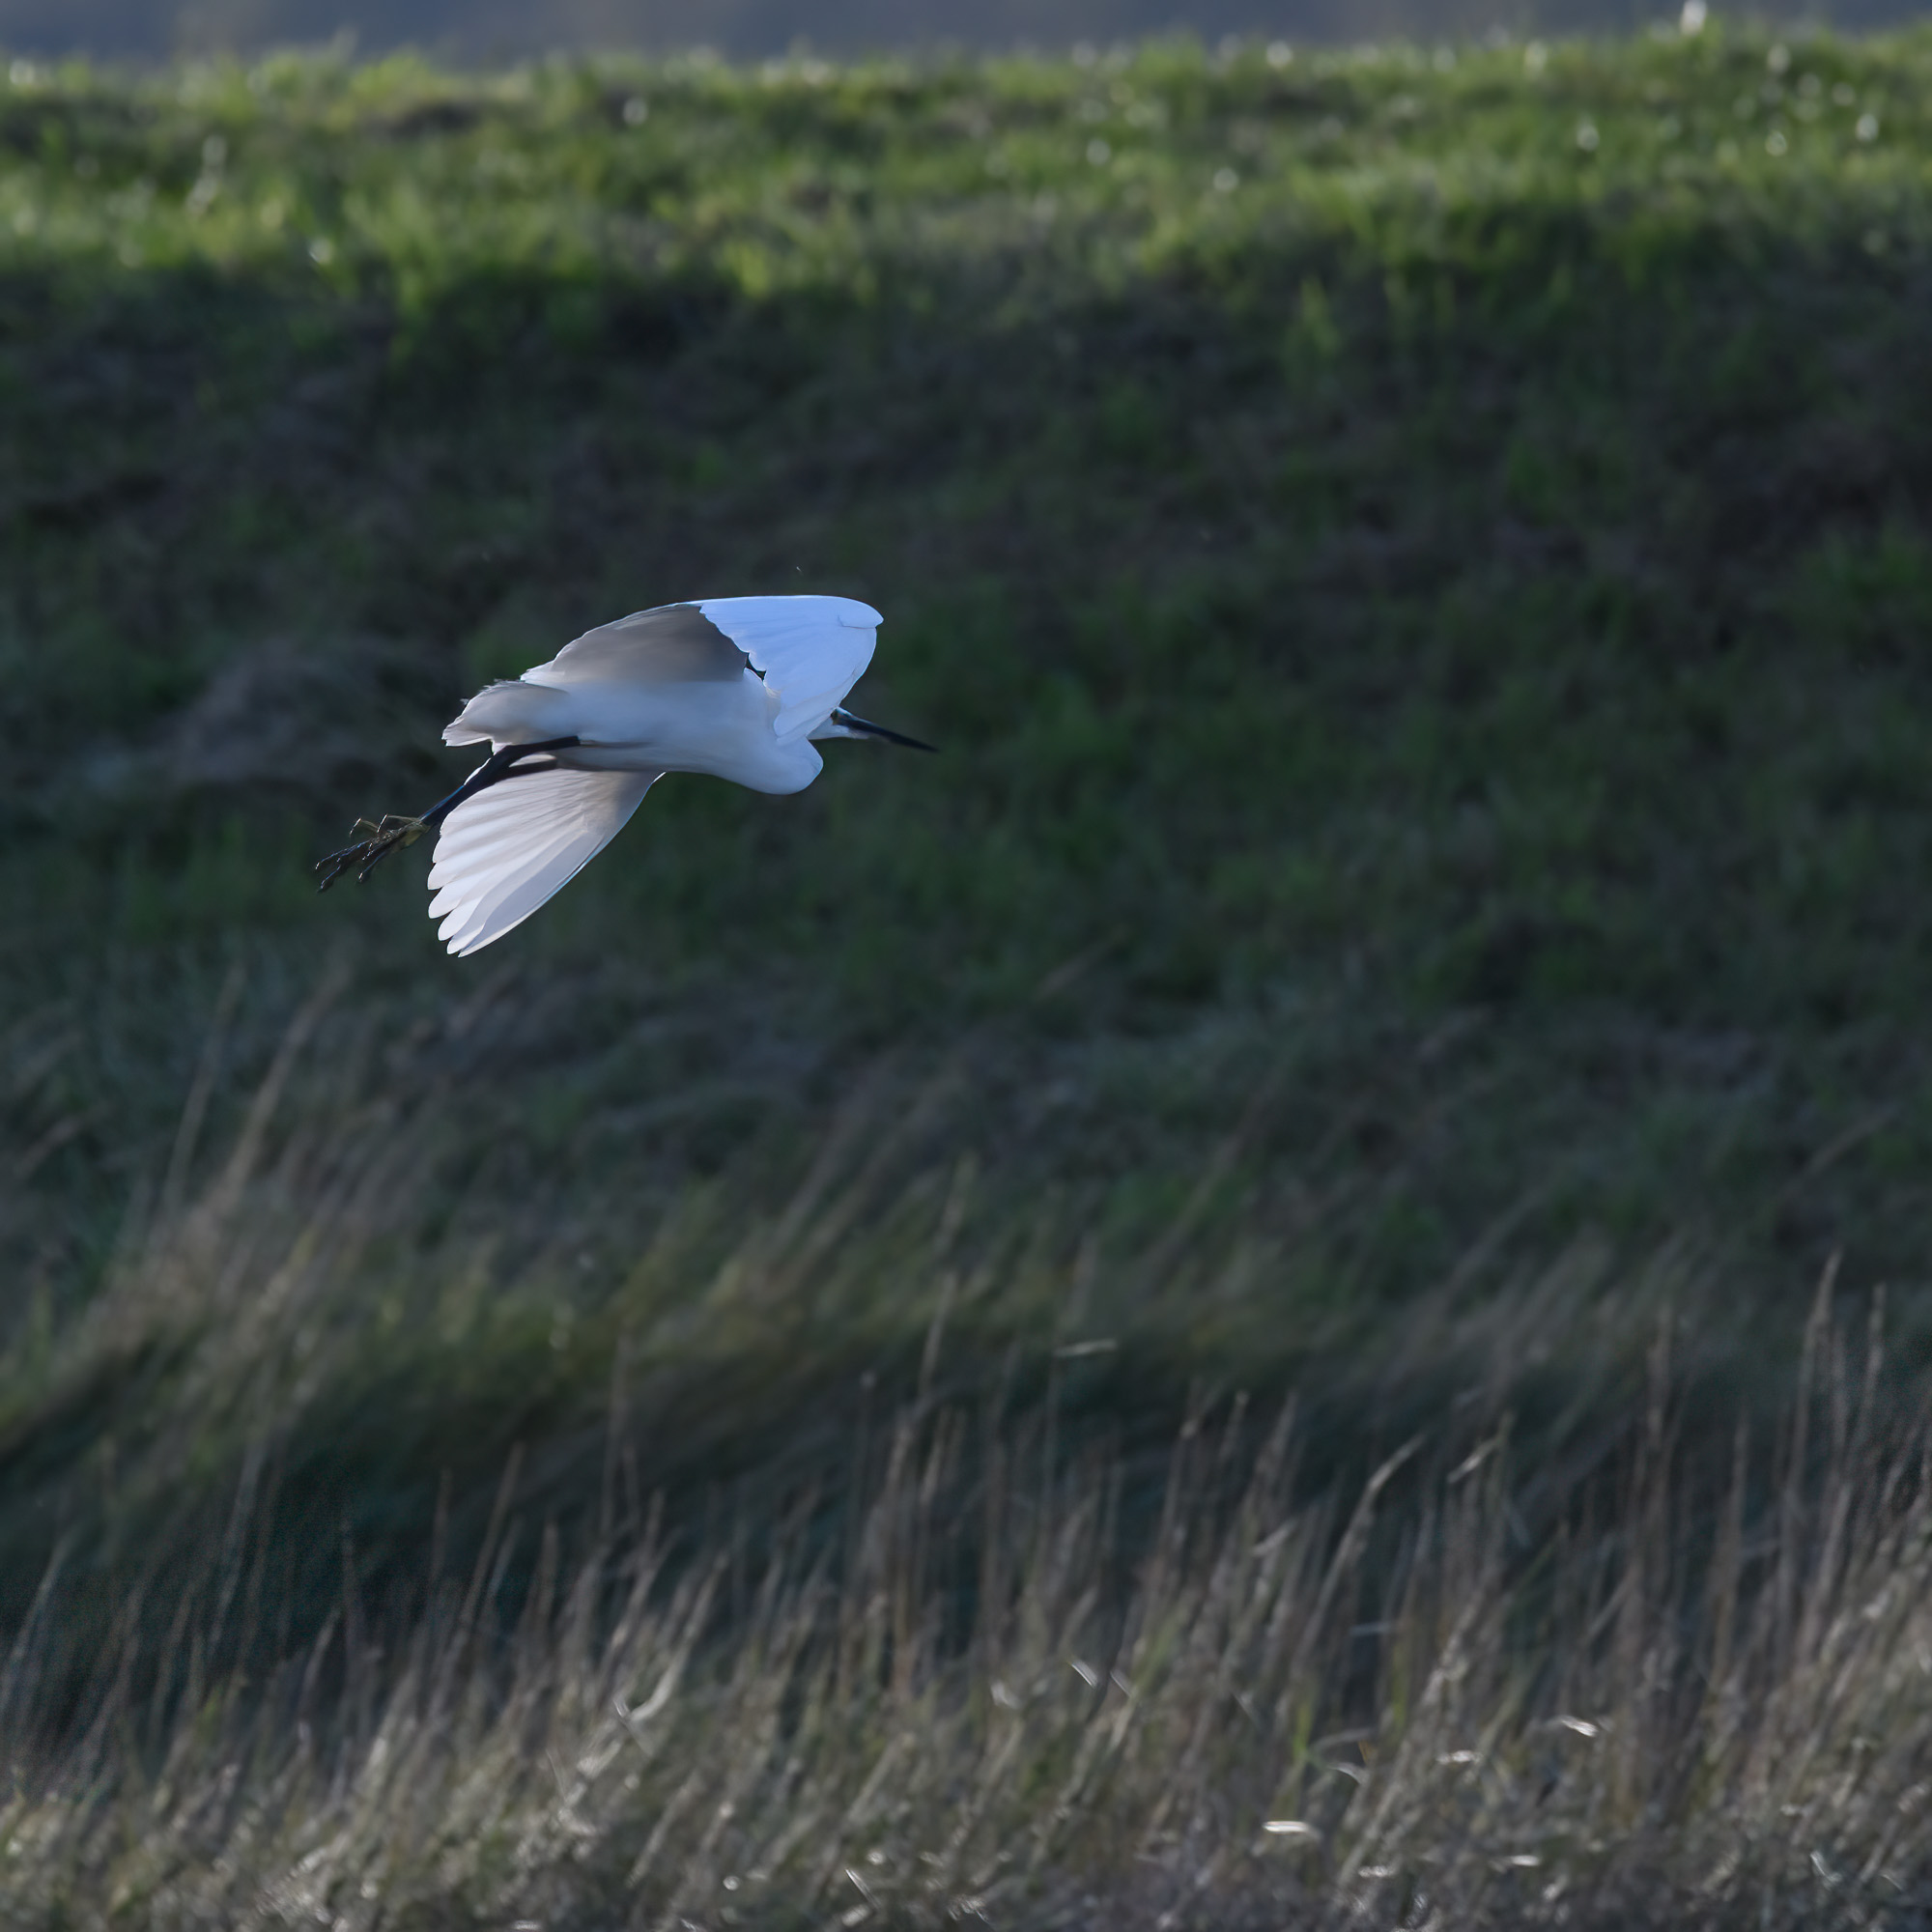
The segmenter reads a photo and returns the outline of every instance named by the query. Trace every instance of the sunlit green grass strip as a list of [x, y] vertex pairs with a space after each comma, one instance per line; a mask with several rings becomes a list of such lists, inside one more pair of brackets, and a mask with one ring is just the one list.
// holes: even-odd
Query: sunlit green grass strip
[[1748, 247], [1750, 232], [1824, 236], [1856, 204], [1883, 247], [1923, 243], [1932, 37], [1779, 42], [1760, 32], [1711, 28], [1701, 36], [1628, 43], [1293, 54], [1255, 45], [1231, 58], [1161, 42], [1083, 69], [1070, 62], [781, 64], [759, 71], [609, 59], [548, 63], [491, 77], [458, 78], [406, 59], [360, 67], [317, 56], [189, 69], [149, 81], [17, 63], [0, 94], [0, 267], [65, 262], [271, 273], [415, 306], [478, 270], [644, 280], [702, 273], [753, 299], [814, 291], [879, 300], [886, 277], [942, 258], [952, 269], [1042, 250], [1100, 283], [1196, 270], [1291, 236], [1386, 265], [1505, 270], [1528, 210], [1599, 237], [1634, 278], [1714, 229]]

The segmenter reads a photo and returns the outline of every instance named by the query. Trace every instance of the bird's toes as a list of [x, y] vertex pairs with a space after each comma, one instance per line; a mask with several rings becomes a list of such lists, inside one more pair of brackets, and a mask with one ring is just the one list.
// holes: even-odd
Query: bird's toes
[[327, 892], [350, 867], [357, 863], [366, 847], [359, 844], [326, 856], [316, 864], [314, 869], [322, 875], [318, 888], [319, 892]]
[[355, 869], [358, 882], [366, 880], [376, 866], [392, 851], [414, 843], [429, 828], [420, 818], [402, 814], [385, 814], [380, 823], [359, 817], [352, 828], [352, 835], [363, 835], [354, 843], [321, 859], [314, 868], [323, 874], [318, 890], [326, 893], [345, 872]]
[[420, 818], [399, 814], [386, 814], [379, 828], [371, 828], [377, 831], [385, 850], [398, 845], [406, 847], [413, 844], [428, 829]]

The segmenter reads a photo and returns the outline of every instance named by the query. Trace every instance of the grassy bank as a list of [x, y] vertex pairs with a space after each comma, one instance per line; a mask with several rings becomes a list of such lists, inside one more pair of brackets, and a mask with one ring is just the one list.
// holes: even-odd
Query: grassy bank
[[[1312, 1635], [1252, 1667], [1310, 1723], [1432, 1739], [1389, 1672], [1425, 1678], [1482, 1604], [1483, 1722], [1527, 1752], [1562, 1704], [1567, 1656], [1621, 1710], [1670, 1655], [1656, 1763], [1710, 1764], [1699, 1820], [1726, 1811], [1770, 1744], [1719, 1743], [1678, 1671], [1764, 1616], [1750, 1695], [1793, 1695], [1826, 1650], [1787, 1628], [1792, 1590], [1863, 1590], [1918, 1533], [1906, 1480], [1857, 1548], [1810, 1539], [1835, 1475], [1789, 1429], [1805, 1308], [1833, 1255], [1838, 1293], [1890, 1284], [1886, 1403], [1910, 1404], [1931, 1301], [1925, 895], [1932, 281], [1923, 38], [1776, 42], [1743, 29], [1618, 44], [1210, 56], [1183, 43], [1087, 65], [554, 62], [497, 77], [312, 58], [121, 77], [16, 64], [0, 93], [0, 1698], [21, 1782], [19, 1896], [105, 1912], [123, 1871], [88, 1833], [137, 1839], [245, 1736], [280, 1818], [236, 1881], [384, 1787], [367, 1753], [406, 1709], [460, 1758], [614, 1686], [635, 1702], [653, 1645], [814, 1740], [810, 1805], [860, 1830], [872, 1705], [812, 1731], [865, 1671], [929, 1714], [933, 1776], [890, 1861], [931, 1853], [940, 1892], [1022, 1911], [976, 1872], [1019, 1857], [1053, 1914], [1130, 1842], [1246, 1845], [1287, 1767], [1307, 1763], [1265, 1703], [1135, 1761], [1222, 1819], [971, 1826], [946, 1762], [1002, 1764], [1003, 1589], [1037, 1605], [1027, 1657], [1076, 1643], [1130, 1659], [1149, 1619], [1203, 1615], [1258, 1451], [1245, 1423], [1207, 1490], [1162, 1488], [1175, 1431], [1301, 1393], [1294, 1472], [1251, 1508], [1310, 1526], [1294, 1589], [1346, 1574], [1357, 1611], [1282, 1598]], [[810, 792], [772, 800], [672, 780], [554, 904], [478, 961], [446, 961], [401, 863], [318, 902], [306, 864], [368, 809], [417, 808], [447, 786], [436, 732], [460, 696], [635, 608], [688, 595], [809, 588], [864, 595], [887, 613], [876, 668], [854, 696], [940, 758], [839, 745]], [[716, 1788], [657, 1789], [584, 1811], [587, 1871], [532, 1851], [530, 1897], [448, 1880], [451, 1921], [591, 1920], [655, 1806], [716, 1805], [751, 1707], [721, 1725]], [[865, 1514], [902, 1415], [936, 1486], [890, 1537], [964, 1524], [952, 1570], [902, 1551], [911, 1624], [861, 1665]], [[1667, 1328], [1682, 1423], [1669, 1585], [1632, 1584], [1644, 1625], [1544, 1601], [1581, 1547], [1607, 1592], [1660, 1495], [1645, 1367]], [[1576, 1801], [1605, 1912], [1680, 1798], [1650, 1770]], [[1088, 1638], [1056, 1595], [1043, 1525], [1117, 1497]], [[1760, 1454], [1739, 1490], [1747, 1543], [1797, 1537], [1762, 1594], [1712, 1581], [1740, 1419]], [[413, 1825], [327, 1866], [331, 1910], [439, 1869]], [[155, 1845], [122, 1910], [212, 1923], [241, 1908], [154, 1875], [240, 1813]], [[1414, 1435], [1387, 1541], [1346, 1558], [1337, 1526], [1373, 1470]], [[1498, 1489], [1445, 1543], [1452, 1505], [1431, 1487], [1512, 1417]], [[1163, 1495], [1203, 1518], [1175, 1611], [1147, 1565]], [[1292, 1881], [1326, 1898], [1367, 1812], [1310, 1800], [1324, 1857]], [[1084, 1705], [1037, 1749], [1030, 1803], [1091, 1765]], [[1413, 1841], [1516, 1857], [1464, 1808], [1430, 1809]], [[657, 1493], [665, 1592], [618, 1618]], [[1824, 1863], [1910, 1890], [1877, 1826]], [[1763, 1829], [1740, 1826], [1723, 1899], [1766, 1878]], [[639, 1878], [652, 1911], [683, 1910], [685, 1878]], [[617, 1735], [545, 1731], [559, 1765]]]

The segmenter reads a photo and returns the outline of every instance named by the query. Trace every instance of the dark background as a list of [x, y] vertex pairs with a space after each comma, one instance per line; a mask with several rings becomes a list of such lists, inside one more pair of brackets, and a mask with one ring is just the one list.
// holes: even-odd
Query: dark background
[[[1626, 32], [1676, 12], [1662, 0], [0, 0], [0, 45], [16, 52], [140, 59], [325, 41], [346, 31], [363, 54], [412, 44], [453, 59], [484, 60], [567, 46], [637, 46], [654, 50], [708, 45], [735, 58], [770, 55], [803, 44], [833, 54], [941, 44], [1062, 48], [1082, 39], [1103, 42], [1182, 30], [1212, 40], [1234, 33], [1343, 43], [1397, 35], [1459, 37], [1492, 31]], [[1763, 5], [1736, 11], [1757, 17], [1820, 21], [1854, 30], [1923, 15], [1913, 0], [1833, 0], [1832, 5]]]

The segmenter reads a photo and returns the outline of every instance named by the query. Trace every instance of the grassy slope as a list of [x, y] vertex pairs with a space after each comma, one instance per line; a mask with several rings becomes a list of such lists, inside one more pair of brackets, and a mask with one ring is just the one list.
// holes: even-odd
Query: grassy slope
[[[578, 972], [615, 952], [661, 988], [748, 987], [821, 1036], [871, 1044], [1009, 1009], [1064, 958], [1111, 943], [1069, 1031], [1164, 1028], [1207, 1003], [1266, 1014], [1324, 1001], [1426, 1020], [1467, 1009], [1646, 1035], [1692, 1094], [1792, 1068], [1807, 1100], [1854, 1105], [1904, 1071], [1923, 944], [1912, 895], [1924, 775], [1915, 756], [1925, 389], [1913, 56], [1823, 46], [1801, 62], [1825, 91], [1741, 118], [1765, 81], [1762, 45], [1698, 43], [1558, 54], [1534, 77], [1512, 51], [1424, 77], [1398, 60], [1304, 71], [1153, 50], [1122, 75], [1027, 67], [783, 78], [570, 67], [468, 88], [404, 68], [208, 72], [148, 94], [79, 80], [9, 99], [9, 709], [14, 877], [42, 916], [7, 951], [16, 1009], [117, 962], [207, 954], [212, 928], [305, 957], [355, 915], [305, 902], [292, 857], [334, 826], [312, 807], [422, 787], [421, 725], [457, 693], [610, 610], [702, 583], [848, 586], [893, 607], [872, 702], [948, 738], [944, 765], [846, 761], [800, 806], [669, 786], [607, 879], [568, 898], [499, 959]], [[431, 964], [410, 895], [397, 885], [358, 914], [371, 953], [437, 997], [478, 977]], [[170, 1115], [194, 1028], [151, 1099], [116, 1090], [116, 1114]], [[1685, 1208], [1638, 1171], [1633, 1208], [1655, 1227]], [[254, 748], [235, 722], [247, 698], [277, 720]]]
[[[1067, 1367], [1067, 1399], [1143, 1440], [1194, 1375], [1266, 1388], [1314, 1364], [1322, 1457], [1349, 1462], [1485, 1374], [1556, 1444], [1588, 1441], [1662, 1296], [1698, 1310], [1707, 1365], [1776, 1356], [1823, 1257], [1844, 1246], [1852, 1283], [1892, 1274], [1908, 1337], [1928, 1223], [1924, 968], [1932, 376], [1924, 41], [1798, 45], [1716, 32], [1696, 41], [1295, 62], [1150, 46], [1122, 69], [1019, 63], [827, 71], [558, 64], [492, 81], [298, 60], [135, 82], [41, 73], [0, 97], [4, 858], [9, 1156], [0, 1531], [14, 1603], [64, 1521], [98, 1576], [171, 1563], [263, 1446], [321, 1616], [346, 1519], [370, 1568], [414, 1565], [440, 1469], [473, 1537], [511, 1441], [531, 1446], [529, 1508], [578, 1509], [597, 1479], [612, 1354], [629, 1377], [639, 1482], [691, 1485], [781, 1462], [837, 1467], [855, 1376], [911, 1377], [937, 1308], [959, 1387], [1006, 1357], [1023, 1393], [1056, 1339], [1122, 1345]], [[462, 692], [620, 611], [680, 595], [810, 586], [867, 595], [889, 618], [860, 708], [944, 741], [939, 761], [847, 752], [796, 801], [671, 782], [598, 868], [483, 961], [442, 961], [403, 862], [358, 895], [309, 896], [302, 867], [355, 810], [435, 796], [434, 728]], [[247, 1101], [345, 936], [352, 975], [255, 1117]], [[192, 1147], [175, 1129], [202, 1065], [209, 1110]]]

